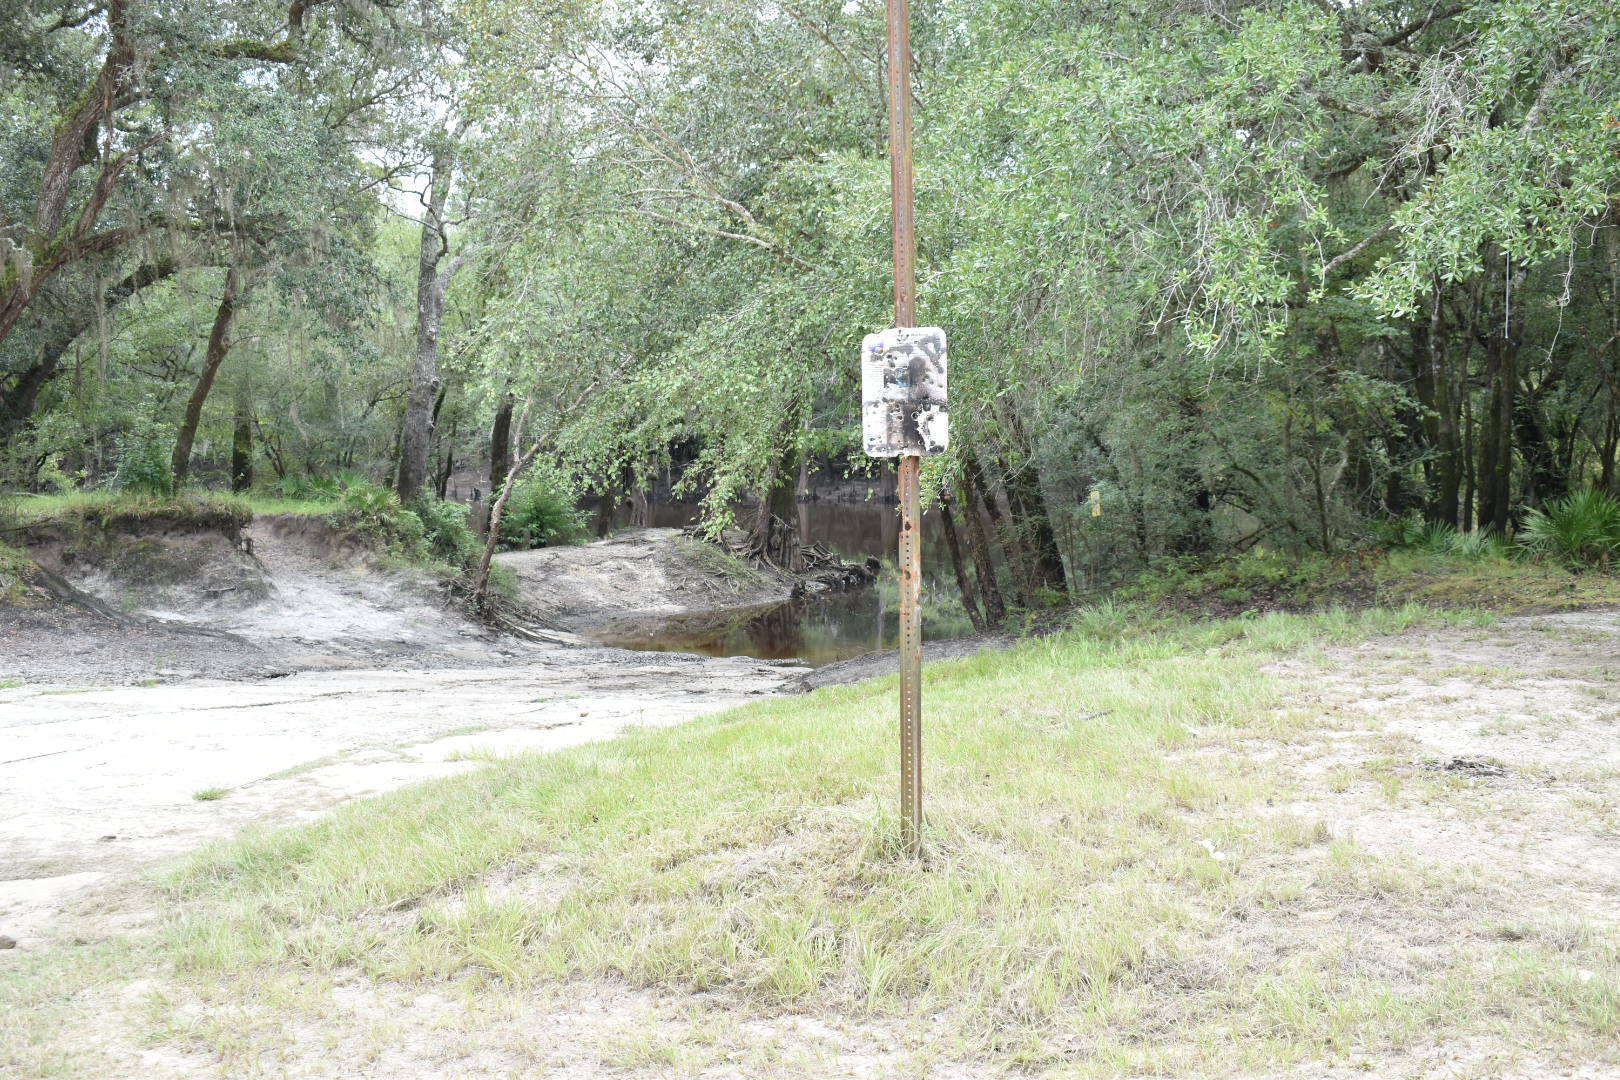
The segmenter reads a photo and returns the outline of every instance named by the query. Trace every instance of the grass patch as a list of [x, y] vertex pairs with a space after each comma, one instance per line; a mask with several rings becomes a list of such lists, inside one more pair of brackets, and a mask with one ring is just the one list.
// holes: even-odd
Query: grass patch
[[202, 789], [193, 793], [192, 798], [197, 801], [214, 801], [222, 799], [230, 793], [228, 788], [215, 786]]
[[1257, 549], [1239, 556], [1214, 560], [1167, 560], [1115, 594], [1126, 602], [1147, 602], [1167, 611], [1226, 617], [1249, 616], [1265, 611], [1314, 612], [1336, 607], [1366, 608], [1413, 603], [1444, 610], [1475, 610], [1502, 613], [1537, 613], [1620, 603], [1620, 574], [1600, 571], [1576, 571], [1554, 561], [1514, 557], [1506, 545], [1485, 545], [1476, 551], [1364, 550], [1329, 558], [1318, 555], [1297, 555]]
[[1576, 572], [1552, 561], [1531, 561], [1501, 557], [1458, 559], [1418, 554], [1397, 553], [1389, 558], [1380, 575], [1380, 596], [1386, 601], [1419, 603], [1437, 607], [1470, 606], [1503, 612], [1536, 613], [1620, 603], [1620, 575], [1606, 572]]
[[138, 529], [171, 526], [218, 529], [233, 535], [252, 521], [253, 509], [249, 502], [236, 496], [204, 492], [188, 492], [173, 498], [132, 492], [95, 490], [48, 495], [12, 495], [3, 514], [20, 530], [54, 525], [76, 532]]
[[102, 517], [127, 515], [136, 516], [188, 507], [211, 506], [249, 514], [288, 514], [313, 516], [330, 513], [336, 504], [336, 500], [313, 498], [294, 498], [272, 493], [231, 494], [191, 490], [173, 498], [109, 489], [91, 489], [47, 494], [10, 493], [0, 496], [7, 499], [7, 515], [22, 523], [89, 516]]
[[[929, 669], [926, 689], [928, 856], [921, 864], [899, 856], [894, 812], [894, 679], [818, 692], [558, 753], [526, 756], [349, 806], [310, 826], [261, 832], [211, 847], [165, 881], [174, 914], [161, 947], [191, 989], [234, 1019], [214, 1035], [193, 1035], [229, 1069], [274, 1053], [291, 1014], [326, 1023], [318, 998], [299, 1004], [309, 978], [359, 977], [401, 987], [450, 984], [469, 997], [539, 984], [608, 979], [646, 987], [720, 992], [739, 1014], [811, 1013], [917, 1030], [918, 1050], [948, 1030], [953, 1053], [1072, 1076], [1237, 1074], [1312, 1061], [1350, 1063], [1413, 1046], [1507, 1031], [1515, 1043], [1613, 1049], [1620, 1030], [1620, 961], [1611, 945], [1475, 937], [1470, 927], [1526, 914], [1471, 874], [1375, 857], [1312, 819], [1277, 810], [1291, 799], [1285, 774], [1248, 748], [1288, 742], [1309, 719], [1280, 709], [1278, 687], [1261, 666], [1275, 655], [1412, 626], [1434, 615], [1413, 607], [1196, 623], [1106, 609], [1049, 638]], [[627, 1061], [678, 1061], [681, 1054], [654, 1036], [616, 1051]]]

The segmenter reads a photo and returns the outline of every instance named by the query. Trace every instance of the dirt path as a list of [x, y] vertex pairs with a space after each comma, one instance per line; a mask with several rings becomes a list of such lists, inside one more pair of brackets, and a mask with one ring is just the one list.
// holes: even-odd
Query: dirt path
[[342, 800], [472, 768], [489, 755], [553, 749], [611, 736], [629, 726], [672, 724], [793, 685], [804, 669], [741, 658], [715, 659], [592, 648], [534, 647], [509, 668], [310, 671], [252, 683], [205, 680], [118, 687], [30, 686], [0, 690], [0, 931], [29, 947], [71, 928], [88, 890], [118, 886], [160, 860], [252, 823], [285, 823], [315, 816]]

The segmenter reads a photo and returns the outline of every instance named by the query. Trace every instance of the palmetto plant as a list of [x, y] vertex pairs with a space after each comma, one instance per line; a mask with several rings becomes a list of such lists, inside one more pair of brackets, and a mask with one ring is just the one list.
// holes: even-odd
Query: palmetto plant
[[1543, 509], [1529, 511], [1519, 535], [1519, 542], [1536, 555], [1556, 558], [1574, 564], [1606, 563], [1620, 547], [1620, 501], [1602, 490], [1588, 489], [1551, 502]]

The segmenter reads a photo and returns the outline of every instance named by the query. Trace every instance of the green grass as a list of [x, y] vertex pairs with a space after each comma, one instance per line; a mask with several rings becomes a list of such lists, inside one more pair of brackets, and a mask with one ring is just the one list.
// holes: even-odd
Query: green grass
[[61, 521], [71, 523], [152, 517], [178, 514], [214, 517], [224, 514], [246, 521], [256, 514], [298, 514], [314, 516], [330, 513], [337, 506], [334, 502], [288, 498], [277, 495], [256, 493], [241, 495], [191, 490], [174, 498], [102, 489], [38, 495], [0, 492], [0, 500], [4, 500], [4, 516], [22, 525]]
[[214, 801], [222, 799], [229, 794], [229, 788], [215, 786], [202, 789], [193, 793], [192, 798], [197, 801]]
[[[1500, 1030], [1507, 1021], [1524, 1037], [1600, 1041], [1620, 1034], [1620, 963], [1596, 944], [1573, 957], [1526, 941], [1476, 940], [1464, 929], [1511, 911], [1511, 900], [1462, 871], [1377, 858], [1315, 820], [1271, 809], [1289, 801], [1285, 779], [1247, 749], [1299, 738], [1305, 718], [1279, 711], [1278, 687], [1261, 667], [1272, 656], [1410, 626], [1432, 615], [1409, 608], [1191, 624], [1095, 612], [1058, 637], [929, 669], [926, 700], [928, 855], [920, 864], [900, 855], [895, 827], [892, 679], [769, 702], [688, 724], [554, 754], [526, 757], [348, 806], [313, 826], [253, 834], [208, 850], [166, 881], [175, 916], [161, 949], [195, 985], [247, 1015], [285, 1010], [311, 972], [349, 972], [401, 986], [459, 984], [468, 995], [601, 977], [672, 990], [720, 991], [743, 1012], [800, 1011], [908, 1025], [943, 1016], [954, 1053], [1084, 1076], [1155, 1070], [1182, 1076], [1337, 1060]], [[279, 1019], [234, 1026], [231, 1054], [262, 1036], [271, 1045]], [[486, 883], [514, 880], [538, 886], [515, 894]]]

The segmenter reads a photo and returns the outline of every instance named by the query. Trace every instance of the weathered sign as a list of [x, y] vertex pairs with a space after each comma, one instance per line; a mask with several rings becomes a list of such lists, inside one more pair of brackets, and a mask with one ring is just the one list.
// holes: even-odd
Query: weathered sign
[[864, 336], [862, 347], [862, 415], [865, 453], [876, 458], [943, 453], [948, 444], [947, 364], [945, 331], [936, 327], [895, 328]]

